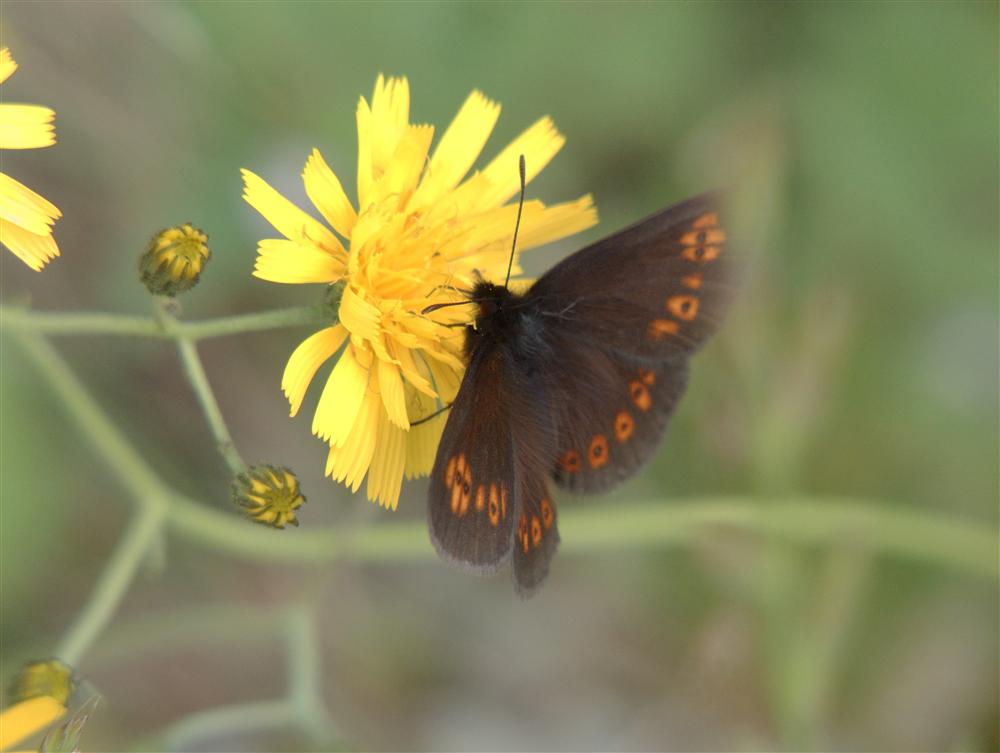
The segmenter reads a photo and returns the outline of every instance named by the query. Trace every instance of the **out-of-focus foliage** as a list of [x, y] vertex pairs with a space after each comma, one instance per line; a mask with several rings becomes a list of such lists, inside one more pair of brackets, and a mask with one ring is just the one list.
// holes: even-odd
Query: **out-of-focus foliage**
[[[602, 217], [592, 240], [669, 203], [720, 184], [735, 189], [749, 264], [743, 293], [723, 333], [694, 362], [692, 384], [654, 464], [603, 500], [558, 499], [565, 506], [698, 495], [845, 495], [950, 514], [996, 532], [998, 524], [998, 16], [992, 3], [608, 4], [7, 3], [1, 36], [23, 68], [3, 89], [9, 101], [44, 101], [57, 111], [58, 145], [42, 152], [4, 154], [4, 169], [58, 204], [60, 257], [40, 276], [3, 257], [3, 302], [30, 300], [33, 307], [147, 313], [150, 300], [135, 274], [136, 260], [155, 229], [190, 221], [211, 235], [213, 262], [182, 306], [189, 319], [319, 301], [322, 288], [268, 285], [249, 276], [264, 223], [240, 198], [239, 167], [250, 167], [305, 207], [299, 173], [310, 149], [318, 146], [339, 175], [352, 176], [356, 158], [354, 109], [379, 72], [410, 77], [416, 121], [447, 122], [473, 87], [505, 105], [491, 145], [502, 145], [542, 113], [551, 114], [569, 143], [532, 188], [546, 202], [593, 192]], [[106, 698], [83, 732], [83, 749], [126, 750], [186, 714], [213, 706], [271, 698], [282, 692], [284, 662], [274, 614], [281, 604], [307, 599], [320, 610], [323, 680], [329, 713], [349, 746], [370, 749], [997, 749], [997, 587], [928, 567], [869, 558], [863, 541], [810, 551], [720, 533], [665, 554], [559, 556], [539, 598], [520, 603], [506, 578], [475, 580], [430, 559], [420, 566], [281, 567], [214, 554], [171, 541], [133, 587], [113, 625], [77, 668]], [[25, 658], [45, 657], [86, 599], [128, 512], [125, 493], [109, 476], [12, 344], [3, 343], [2, 526], [4, 682]], [[305, 332], [282, 330], [211, 341], [201, 352], [243, 456], [293, 468], [310, 503], [296, 512], [303, 528], [424, 516], [424, 482], [407, 485], [396, 514], [383, 511], [322, 478], [324, 447], [309, 435], [308, 417], [290, 420], [278, 385], [285, 360]], [[77, 337], [57, 345], [117, 422], [170, 484], [225, 507], [229, 480], [169, 342]], [[307, 736], [284, 731], [201, 741], [218, 749], [302, 750]], [[524, 260], [538, 274], [574, 247], [563, 243]]]

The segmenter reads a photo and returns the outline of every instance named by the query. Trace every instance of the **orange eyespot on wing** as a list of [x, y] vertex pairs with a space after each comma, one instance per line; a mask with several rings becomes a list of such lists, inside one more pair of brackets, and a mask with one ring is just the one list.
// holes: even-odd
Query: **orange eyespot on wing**
[[558, 465], [562, 470], [570, 473], [574, 473], [580, 470], [581, 466], [581, 459], [579, 453], [574, 450], [568, 450], [561, 455], [558, 459]]
[[477, 489], [476, 493], [475, 502], [475, 508], [477, 512], [483, 512], [485, 505], [485, 490], [484, 486], [480, 484]]
[[655, 374], [652, 370], [641, 368], [638, 372], [639, 379], [647, 386], [651, 387], [655, 384], [656, 378]]
[[679, 326], [676, 321], [658, 318], [651, 321], [648, 328], [647, 333], [650, 338], [658, 341], [670, 335], [676, 335], [679, 331]]
[[669, 312], [678, 319], [685, 321], [693, 321], [697, 315], [699, 303], [698, 298], [692, 295], [675, 295], [667, 299], [666, 303], [666, 307]]
[[718, 223], [718, 212], [710, 212], [701, 215], [691, 223], [691, 227], [695, 229], [702, 229], [708, 227], [715, 227]]
[[619, 412], [616, 416], [614, 424], [614, 428], [616, 439], [620, 442], [624, 442], [631, 438], [635, 427], [635, 423], [633, 417], [625, 410]]
[[606, 437], [602, 434], [598, 434], [591, 439], [588, 451], [588, 461], [591, 468], [596, 469], [604, 465], [608, 462], [608, 442]]
[[681, 281], [684, 286], [692, 290], [696, 290], [700, 289], [703, 283], [703, 276], [700, 272], [682, 277]]
[[499, 500], [497, 496], [494, 492], [495, 487], [491, 487], [491, 492], [488, 505], [488, 514], [490, 523], [495, 527], [500, 523], [501, 515]]
[[629, 394], [634, 405], [640, 410], [644, 412], [649, 410], [652, 404], [652, 400], [649, 391], [644, 383], [638, 380], [634, 380], [629, 383]]
[[[710, 262], [716, 260], [721, 253], [721, 245], [725, 243], [727, 236], [726, 232], [718, 227], [718, 212], [709, 212], [701, 215], [691, 222], [689, 231], [684, 233], [679, 239], [679, 243], [684, 247], [681, 256], [691, 262]], [[693, 284], [688, 284], [686, 277], [684, 284], [693, 289], [697, 289], [701, 284], [700, 278]]]
[[554, 514], [551, 502], [547, 498], [542, 500], [540, 505], [542, 522], [545, 530], [548, 530], [551, 526], [554, 520]]
[[719, 257], [721, 251], [718, 246], [689, 246], [682, 252], [682, 256], [689, 261], [698, 262], [708, 262], [713, 261]]
[[531, 538], [532, 544], [535, 548], [541, 543], [542, 537], [542, 525], [540, 520], [537, 516], [533, 516], [531, 520]]

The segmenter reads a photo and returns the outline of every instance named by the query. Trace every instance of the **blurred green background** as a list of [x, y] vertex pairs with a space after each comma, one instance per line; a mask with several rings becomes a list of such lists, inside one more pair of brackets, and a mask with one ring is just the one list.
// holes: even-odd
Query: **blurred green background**
[[[410, 77], [413, 121], [445, 125], [475, 87], [505, 105], [486, 157], [544, 113], [553, 116], [569, 143], [528, 192], [550, 202], [593, 192], [602, 222], [584, 236], [526, 256], [529, 273], [539, 273], [572, 249], [684, 197], [723, 184], [735, 189], [751, 264], [744, 290], [725, 329], [694, 362], [692, 383], [656, 461], [623, 488], [595, 501], [559, 498], [562, 505], [670, 504], [677, 497], [843, 495], [951, 516], [995, 533], [998, 527], [998, 13], [997, 3], [386, 4], [6, 2], [2, 5], [2, 40], [22, 67], [3, 87], [4, 100], [42, 103], [57, 110], [57, 147], [3, 154], [3, 170], [51, 199], [64, 213], [55, 230], [63, 255], [39, 276], [3, 252], [3, 298], [42, 309], [147, 313], [151, 302], [135, 277], [136, 258], [153, 231], [188, 220], [208, 231], [214, 257], [200, 286], [181, 302], [187, 319], [314, 303], [322, 289], [268, 284], [251, 277], [256, 241], [271, 230], [241, 198], [240, 167], [251, 168], [305, 207], [299, 173], [310, 148], [318, 147], [352, 192], [356, 161], [355, 106], [381, 72]], [[812, 550], [721, 530], [668, 550], [559, 556], [539, 597], [519, 602], [507, 577], [472, 579], [429, 556], [415, 565], [288, 567], [235, 558], [168, 537], [79, 669], [106, 699], [84, 732], [83, 750], [140, 750], [185, 715], [211, 707], [275, 698], [285, 689], [282, 606], [306, 601], [318, 611], [325, 702], [343, 747], [376, 750], [764, 750], [998, 750], [998, 594], [996, 584], [919, 563], [873, 557], [862, 540]], [[48, 656], [87, 598], [132, 509], [118, 485], [10, 338], [4, 340], [2, 374], [2, 681], [24, 660]], [[316, 389], [293, 421], [278, 384], [287, 356], [308, 328], [211, 340], [200, 351], [242, 455], [294, 467], [310, 500], [301, 513], [303, 528], [424, 519], [425, 481], [406, 485], [397, 514], [386, 513], [323, 478], [324, 446], [308, 432]], [[170, 342], [69, 336], [56, 344], [110, 415], [170, 484], [226, 510], [228, 480]], [[296, 726], [189, 738], [186, 750], [310, 750], [322, 744]]]

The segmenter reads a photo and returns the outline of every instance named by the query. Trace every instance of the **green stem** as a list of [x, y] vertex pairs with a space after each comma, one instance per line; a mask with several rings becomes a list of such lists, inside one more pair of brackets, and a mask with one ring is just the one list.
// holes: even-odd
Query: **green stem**
[[178, 338], [177, 344], [186, 375], [196, 395], [214, 438], [218, 450], [234, 475], [242, 473], [246, 470], [246, 465], [236, 448], [206, 374], [194, 342], [186, 338]]
[[166, 326], [153, 318], [92, 312], [37, 312], [18, 307], [0, 306], [0, 327], [13, 331], [55, 335], [120, 335], [150, 337], [165, 339], [184, 338], [195, 340], [294, 326], [332, 324], [330, 314], [321, 306], [305, 306], [190, 322], [179, 322]]
[[147, 507], [139, 511], [116, 546], [83, 609], [73, 623], [56, 650], [56, 655], [71, 666], [77, 665], [80, 659], [113, 616], [132, 581], [151, 543], [160, 531], [163, 519], [162, 510], [157, 507]]
[[288, 700], [299, 715], [303, 727], [316, 744], [329, 744], [336, 736], [323, 699], [321, 678], [322, 668], [322, 656], [320, 640], [316, 627], [316, 616], [307, 606], [297, 606], [290, 609], [286, 617], [286, 638], [289, 672]]
[[323, 324], [328, 326], [336, 323], [322, 306], [304, 306], [299, 307], [233, 316], [179, 324], [179, 333], [185, 337], [194, 340], [288, 327]]
[[62, 400], [71, 418], [75, 420], [81, 433], [91, 438], [92, 444], [139, 504], [153, 504], [164, 496], [164, 487], [158, 476], [109, 419], [106, 414], [83, 386], [51, 344], [39, 335], [18, 330], [14, 337], [30, 360], [34, 363], [42, 377]]
[[[1000, 580], [997, 564], [997, 540], [988, 527], [958, 521], [938, 514], [908, 510], [860, 500], [813, 497], [795, 497], [766, 501], [735, 497], [656, 500], [642, 503], [579, 507], [563, 512], [560, 517], [561, 551], [572, 554], [673, 547], [690, 544], [700, 535], [713, 530], [733, 529], [760, 536], [771, 535], [804, 546], [835, 545], [861, 542], [880, 555], [934, 564], [992, 581]], [[279, 534], [217, 512], [182, 497], [172, 499], [168, 523], [178, 534], [229, 553], [258, 561], [319, 562], [343, 560], [385, 562], [433, 558], [424, 521], [392, 522], [357, 530], [323, 529], [288, 530]]]
[[295, 720], [295, 711], [287, 700], [277, 700], [224, 706], [185, 716], [156, 736], [157, 743], [142, 748], [153, 750], [200, 750], [202, 745], [216, 738], [221, 738], [236, 734], [243, 736], [291, 726]]

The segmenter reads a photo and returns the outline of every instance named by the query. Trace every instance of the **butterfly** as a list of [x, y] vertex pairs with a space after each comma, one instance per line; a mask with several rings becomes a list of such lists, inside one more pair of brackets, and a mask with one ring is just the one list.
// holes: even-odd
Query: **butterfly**
[[545, 579], [559, 542], [558, 517], [549, 482], [577, 493], [603, 493], [636, 472], [653, 455], [688, 382], [688, 359], [717, 328], [732, 290], [726, 230], [718, 193], [706, 193], [661, 211], [565, 258], [520, 295], [501, 285], [479, 279], [465, 302], [477, 306], [475, 326], [465, 327], [465, 353], [467, 369], [444, 428], [430, 480], [428, 508], [429, 535], [438, 553], [445, 559], [480, 574], [494, 573], [512, 557], [515, 588], [523, 597], [532, 594]]

